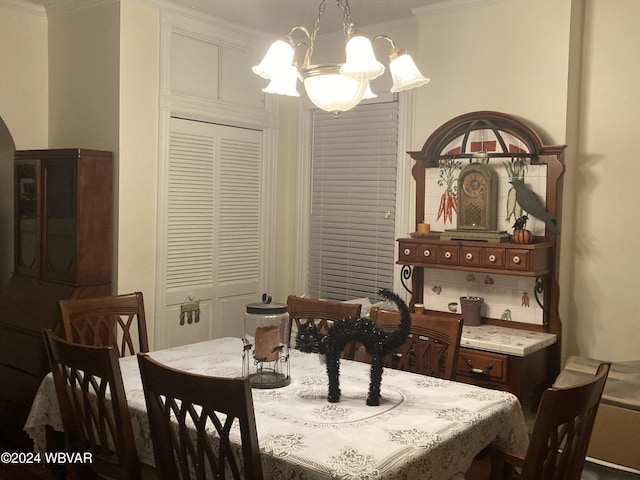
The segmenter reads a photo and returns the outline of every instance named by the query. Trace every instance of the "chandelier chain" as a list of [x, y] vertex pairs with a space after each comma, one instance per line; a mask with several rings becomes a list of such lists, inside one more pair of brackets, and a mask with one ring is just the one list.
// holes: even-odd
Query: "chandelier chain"
[[309, 65], [313, 51], [314, 46], [317, 33], [318, 33], [320, 25], [321, 17], [325, 10], [326, 6], [326, 0], [322, 0], [320, 3], [317, 17], [315, 21], [313, 30], [309, 40], [309, 46], [306, 53], [304, 63], [305, 66]]
[[351, 12], [348, 0], [336, 0], [336, 5], [342, 9], [343, 13], [343, 27], [345, 38], [349, 39], [351, 35], [355, 30], [355, 25], [351, 18]]

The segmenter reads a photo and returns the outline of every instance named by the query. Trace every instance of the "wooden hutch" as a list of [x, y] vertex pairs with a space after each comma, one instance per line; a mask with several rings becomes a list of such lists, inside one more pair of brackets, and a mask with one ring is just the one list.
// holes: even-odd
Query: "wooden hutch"
[[111, 294], [112, 234], [112, 154], [108, 152], [80, 149], [21, 151], [15, 152], [14, 185], [14, 274], [0, 296], [0, 407], [1, 434], [4, 441], [22, 449], [33, 448], [23, 428], [36, 392], [43, 377], [50, 371], [44, 349], [41, 332], [43, 328], [57, 329], [59, 317], [58, 300]]
[[[547, 210], [559, 223], [563, 172], [562, 154], [566, 146], [546, 145], [535, 131], [523, 121], [510, 115], [489, 111], [478, 111], [456, 117], [442, 125], [428, 138], [420, 151], [408, 152], [415, 162], [411, 173], [416, 183], [416, 233], [399, 239], [398, 264], [403, 266], [401, 272], [403, 283], [412, 294], [411, 305], [424, 302], [429, 309], [429, 299], [425, 297], [425, 270], [430, 269], [455, 271], [494, 276], [530, 277], [534, 285], [535, 300], [543, 312], [540, 324], [483, 317], [481, 327], [464, 327], [457, 374], [457, 380], [512, 392], [522, 399], [527, 398], [532, 401], [532, 408], [536, 408], [542, 390], [550, 385], [560, 369], [560, 359], [562, 326], [558, 312], [558, 236], [548, 228], [543, 228], [530, 245], [512, 244], [507, 233], [506, 240], [480, 241], [473, 239], [457, 239], [455, 233], [442, 240], [440, 232], [418, 235], [418, 225], [427, 219], [427, 199], [430, 194], [426, 172], [430, 169], [439, 169], [443, 162], [457, 161], [459, 165], [478, 162], [499, 167], [516, 158], [528, 166], [545, 166], [546, 183], [542, 196]], [[484, 329], [490, 334], [498, 332], [503, 344], [494, 348], [473, 344], [471, 329]], [[538, 344], [537, 348], [523, 347], [520, 352], [514, 345], [521, 343], [521, 337]], [[457, 313], [429, 310], [430, 314], [437, 316], [461, 316]], [[491, 138], [490, 142], [478, 139]], [[491, 143], [493, 148], [484, 148]]]

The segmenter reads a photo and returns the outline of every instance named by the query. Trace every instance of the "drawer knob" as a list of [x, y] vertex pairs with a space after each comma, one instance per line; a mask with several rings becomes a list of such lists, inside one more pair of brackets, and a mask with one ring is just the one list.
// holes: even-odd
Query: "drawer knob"
[[411, 254], [411, 250], [409, 248], [405, 248], [404, 251], [404, 255], [408, 256], [409, 255]]
[[444, 257], [447, 259], [451, 259], [452, 255], [450, 251], [447, 251], [444, 253]]
[[512, 260], [514, 264], [520, 264], [521, 262], [521, 261], [520, 257], [516, 255], [517, 256], [514, 256]]
[[471, 261], [473, 258], [473, 254], [471, 253], [466, 253], [466, 255], [465, 256], [468, 261]]
[[496, 262], [496, 256], [494, 254], [490, 254], [492, 255], [489, 255], [488, 260], [489, 258], [489, 262], [494, 263]]
[[431, 255], [431, 251], [429, 249], [425, 249], [423, 253], [424, 257], [429, 257]]
[[491, 369], [492, 371], [493, 365], [491, 364], [487, 364], [484, 369], [476, 368], [475, 369], [472, 362], [470, 359], [466, 359], [466, 364], [468, 368], [468, 372], [471, 373], [480, 375], [489, 376]]

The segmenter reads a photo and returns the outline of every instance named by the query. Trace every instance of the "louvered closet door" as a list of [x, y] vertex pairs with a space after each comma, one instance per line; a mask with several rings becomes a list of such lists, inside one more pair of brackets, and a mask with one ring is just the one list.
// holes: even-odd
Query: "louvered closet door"
[[[167, 181], [164, 223], [166, 232], [164, 254], [164, 310], [161, 318], [155, 319], [164, 323], [156, 329], [156, 347], [175, 346], [225, 336], [241, 336], [243, 332], [243, 317], [246, 304], [258, 299], [260, 236], [260, 174], [262, 133], [257, 131], [171, 118], [169, 154], [166, 176]], [[194, 313], [182, 312], [193, 306], [192, 302], [199, 302], [199, 317]]]

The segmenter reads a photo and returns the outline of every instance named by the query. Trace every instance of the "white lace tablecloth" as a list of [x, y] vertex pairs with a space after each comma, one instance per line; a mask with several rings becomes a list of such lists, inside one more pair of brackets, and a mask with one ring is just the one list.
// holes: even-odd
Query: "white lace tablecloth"
[[[381, 406], [374, 407], [365, 405], [369, 379], [369, 364], [342, 361], [340, 378], [342, 397], [339, 403], [327, 403], [327, 378], [325, 369], [316, 355], [291, 350], [290, 364], [292, 381], [288, 386], [270, 390], [252, 389], [253, 399], [265, 478], [274, 480], [289, 479], [448, 479], [469, 467], [475, 455], [492, 441], [514, 450], [524, 451], [528, 440], [522, 409], [516, 397], [507, 393], [385, 368], [383, 377]], [[241, 339], [225, 338], [150, 353], [152, 357], [177, 369], [217, 376], [241, 376]], [[126, 357], [120, 363], [141, 462], [153, 465], [154, 461], [143, 393], [136, 357]], [[45, 449], [45, 426], [50, 425], [61, 432], [62, 427], [52, 379], [50, 375], [43, 380], [24, 429], [34, 441], [36, 451]]]

